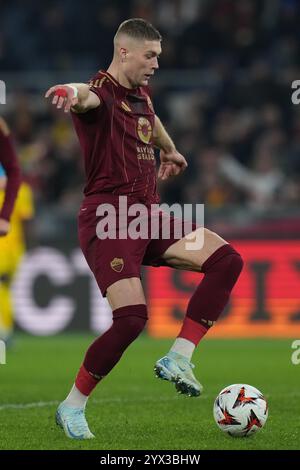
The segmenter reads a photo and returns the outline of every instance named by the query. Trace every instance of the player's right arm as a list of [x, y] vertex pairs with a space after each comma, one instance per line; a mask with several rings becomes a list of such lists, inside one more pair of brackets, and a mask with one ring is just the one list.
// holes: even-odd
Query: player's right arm
[[59, 109], [64, 108], [64, 112], [69, 112], [71, 108], [73, 112], [80, 113], [84, 113], [99, 106], [100, 106], [101, 102], [100, 98], [96, 94], [90, 90], [90, 86], [88, 84], [80, 83], [71, 83], [69, 84], [64, 84], [56, 85], [48, 89], [45, 95], [46, 99], [52, 95], [53, 95], [52, 103]]

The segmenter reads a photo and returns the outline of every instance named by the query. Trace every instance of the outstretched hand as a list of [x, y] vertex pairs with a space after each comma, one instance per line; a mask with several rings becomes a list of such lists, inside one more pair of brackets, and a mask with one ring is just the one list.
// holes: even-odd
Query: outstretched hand
[[166, 152], [163, 150], [160, 151], [160, 158], [161, 162], [158, 173], [158, 177], [162, 180], [166, 180], [171, 176], [177, 176], [185, 170], [188, 165], [186, 160], [183, 155], [182, 155], [175, 149], [169, 152]]
[[71, 107], [76, 105], [78, 103], [77, 90], [74, 86], [66, 85], [55, 85], [47, 90], [46, 95], [45, 93], [45, 98], [47, 98], [51, 95], [54, 94], [52, 101], [52, 104], [56, 106], [60, 110], [63, 106], [65, 113], [69, 112]]

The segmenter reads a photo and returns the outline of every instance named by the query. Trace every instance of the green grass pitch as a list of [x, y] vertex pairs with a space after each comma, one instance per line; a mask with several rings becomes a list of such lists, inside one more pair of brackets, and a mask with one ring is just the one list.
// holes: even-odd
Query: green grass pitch
[[[300, 449], [300, 365], [293, 365], [291, 361], [291, 340], [204, 340], [194, 354], [193, 361], [196, 365], [195, 374], [205, 387], [203, 395], [197, 399], [177, 395], [173, 384], [154, 378], [153, 368], [155, 361], [164, 354], [172, 344], [172, 340], [153, 340], [144, 335], [132, 344], [116, 367], [94, 392], [87, 406], [87, 416], [90, 427], [97, 437], [91, 441], [73, 441], [64, 436], [63, 432], [55, 425], [54, 416], [57, 405], [66, 395], [69, 390], [86, 349], [92, 339], [91, 335], [62, 335], [49, 338], [36, 338], [22, 335], [16, 336], [14, 349], [7, 351], [7, 365], [0, 365], [0, 449], [70, 449], [125, 450], [142, 449], [146, 450], [265, 449]], [[260, 389], [269, 401], [269, 417], [265, 427], [256, 435], [241, 439], [228, 437], [220, 431], [213, 420], [212, 409], [214, 398], [222, 388], [233, 383], [248, 383]]]

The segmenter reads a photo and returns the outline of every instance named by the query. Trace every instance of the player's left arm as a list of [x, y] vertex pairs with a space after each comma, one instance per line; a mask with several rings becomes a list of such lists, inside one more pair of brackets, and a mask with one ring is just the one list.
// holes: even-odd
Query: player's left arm
[[158, 173], [158, 178], [164, 180], [171, 176], [175, 176], [183, 172], [187, 166], [187, 162], [183, 155], [178, 152], [175, 145], [173, 141], [167, 132], [158, 116], [155, 114], [155, 121], [153, 133], [153, 144], [160, 149], [160, 158], [161, 162], [160, 167]]

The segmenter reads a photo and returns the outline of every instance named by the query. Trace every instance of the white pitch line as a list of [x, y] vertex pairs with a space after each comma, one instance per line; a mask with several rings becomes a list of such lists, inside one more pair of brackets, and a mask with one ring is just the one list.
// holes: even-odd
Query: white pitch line
[[32, 408], [45, 407], [49, 406], [56, 405], [60, 402], [57, 401], [50, 401], [46, 402], [23, 403], [25, 404], [8, 403], [3, 405], [0, 405], [0, 411], [8, 409], [25, 409]]
[[[151, 396], [153, 397], [146, 397], [134, 399], [114, 398], [92, 399], [91, 404], [96, 403], [94, 404], [109, 403], [127, 403], [150, 402], [166, 402], [176, 400], [188, 398], [188, 397], [175, 396], [169, 397], [164, 397], [158, 398]], [[7, 403], [0, 406], [0, 411], [11, 409], [22, 409], [39, 408], [57, 405], [61, 402], [56, 400], [54, 401], [50, 401], [27, 403]], [[209, 396], [202, 396], [201, 401], [209, 398]]]
[[[114, 403], [127, 403], [160, 402], [166, 402], [190, 398], [186, 396], [176, 395], [169, 397], [157, 397], [129, 398], [113, 398], [91, 399], [90, 404]], [[52, 401], [44, 401], [29, 403], [7, 403], [0, 406], [0, 411], [11, 409], [26, 409], [47, 407], [57, 405], [61, 402], [57, 400]], [[300, 396], [300, 392], [294, 392], [286, 394], [274, 394], [271, 399], [286, 398], [296, 398]], [[200, 397], [199, 402], [201, 401], [210, 399], [214, 402], [215, 396], [205, 394], [205, 395]], [[269, 401], [270, 395], [266, 394], [265, 396]]]

